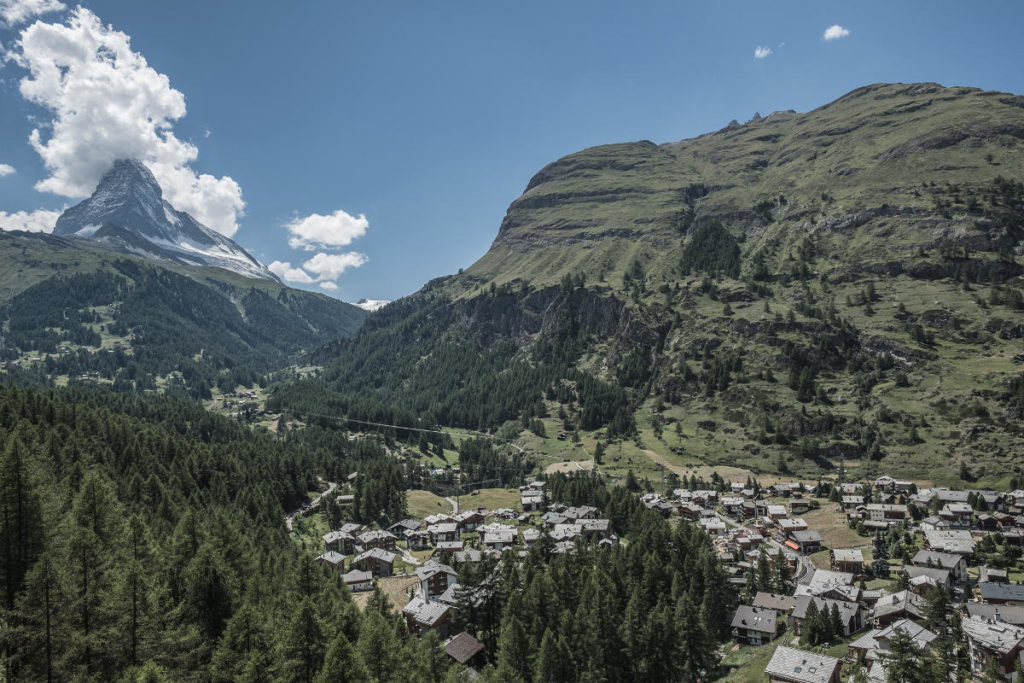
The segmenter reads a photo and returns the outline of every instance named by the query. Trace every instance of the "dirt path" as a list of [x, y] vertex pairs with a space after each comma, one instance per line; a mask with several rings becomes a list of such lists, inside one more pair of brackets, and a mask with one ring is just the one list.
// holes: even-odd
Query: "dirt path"
[[450, 497], [446, 497], [445, 500], [451, 505], [452, 509], [452, 515], [459, 513], [458, 504], [455, 500]]

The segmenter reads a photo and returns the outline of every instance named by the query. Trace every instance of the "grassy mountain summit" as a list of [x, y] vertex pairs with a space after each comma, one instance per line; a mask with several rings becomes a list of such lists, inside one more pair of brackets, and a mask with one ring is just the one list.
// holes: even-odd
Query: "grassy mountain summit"
[[[429, 283], [422, 291], [370, 317], [362, 332], [313, 356], [326, 367], [316, 387], [335, 391], [337, 406], [370, 399], [443, 424], [513, 430], [547, 420], [598, 449], [623, 438], [639, 452], [680, 471], [689, 464], [735, 465], [749, 470], [813, 475], [824, 470], [890, 471], [925, 479], [1006, 479], [1020, 472], [1024, 307], [1021, 255], [1024, 249], [1024, 97], [918, 83], [867, 86], [809, 113], [779, 112], [675, 144], [627, 143], [585, 149], [542, 168], [508, 210], [490, 251], [463, 273]], [[277, 402], [330, 402], [301, 384], [280, 389]]]

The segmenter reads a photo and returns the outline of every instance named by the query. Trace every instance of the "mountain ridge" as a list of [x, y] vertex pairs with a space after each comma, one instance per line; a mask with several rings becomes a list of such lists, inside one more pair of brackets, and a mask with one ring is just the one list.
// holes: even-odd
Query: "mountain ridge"
[[958, 464], [992, 484], [1022, 467], [1011, 459], [1024, 445], [1017, 388], [1024, 351], [1024, 97], [927, 83], [867, 85], [807, 113], [776, 113], [675, 143], [620, 143], [581, 150], [548, 164], [530, 179], [523, 194], [511, 203], [489, 251], [463, 272], [430, 281], [417, 293], [374, 314], [356, 336], [309, 355], [324, 368], [320, 377], [280, 387], [278, 403], [323, 412], [354, 399], [389, 405], [432, 423], [498, 430], [549, 449], [527, 429], [539, 419], [551, 430], [579, 434], [588, 455], [619, 443], [620, 461], [602, 464], [602, 472], [624, 475], [627, 467], [656, 478], [660, 469], [645, 453], [652, 449], [673, 466], [733, 466], [751, 472], [815, 476], [824, 470], [889, 471], [950, 481]]

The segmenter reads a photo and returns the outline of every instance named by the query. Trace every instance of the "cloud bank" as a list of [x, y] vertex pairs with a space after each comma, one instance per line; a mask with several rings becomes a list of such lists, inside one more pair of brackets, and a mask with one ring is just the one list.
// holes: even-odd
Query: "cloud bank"
[[62, 211], [40, 209], [31, 212], [21, 211], [9, 213], [0, 210], [0, 230], [20, 230], [30, 232], [50, 233], [54, 228], [56, 222]]
[[823, 38], [827, 41], [840, 39], [849, 36], [851, 31], [837, 24], [831, 26], [824, 31]]
[[[184, 95], [170, 86], [169, 78], [150, 67], [144, 57], [131, 49], [129, 35], [102, 24], [98, 17], [89, 10], [78, 6], [63, 24], [36, 22], [23, 30], [10, 59], [30, 72], [19, 83], [22, 96], [52, 113], [52, 120], [32, 131], [30, 143], [43, 160], [50, 176], [38, 182], [35, 189], [77, 199], [90, 195], [105, 171], [119, 158], [138, 158], [151, 169], [164, 191], [165, 196], [176, 208], [186, 211], [211, 228], [229, 237], [235, 233], [244, 209], [241, 188], [232, 178], [199, 174], [188, 166], [198, 158], [198, 148], [175, 137], [172, 124], [187, 114]], [[32, 0], [27, 4], [40, 5], [53, 0]]]
[[286, 282], [302, 284], [319, 283], [323, 289], [333, 291], [337, 290], [336, 280], [347, 270], [351, 268], [356, 268], [368, 262], [368, 256], [357, 252], [348, 252], [340, 254], [331, 254], [320, 252], [297, 268], [293, 268], [290, 262], [274, 261], [268, 267], [272, 272]]
[[14, 174], [16, 172], [14, 167], [7, 164], [0, 163], [0, 177], [2, 177]]

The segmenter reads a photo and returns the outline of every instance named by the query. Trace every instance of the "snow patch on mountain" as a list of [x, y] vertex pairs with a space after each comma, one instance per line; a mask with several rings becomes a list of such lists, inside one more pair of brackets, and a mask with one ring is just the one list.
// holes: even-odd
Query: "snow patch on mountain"
[[53, 234], [60, 236], [73, 236], [100, 242], [110, 249], [151, 259], [187, 265], [218, 267], [249, 277], [280, 281], [276, 276], [235, 242], [200, 223], [187, 213], [177, 210], [163, 198], [162, 189], [147, 167], [136, 159], [123, 159], [115, 162], [113, 168], [105, 174], [91, 197], [65, 211], [58, 219]]
[[367, 311], [372, 312], [380, 309], [391, 302], [388, 300], [372, 300], [364, 298], [352, 304]]

